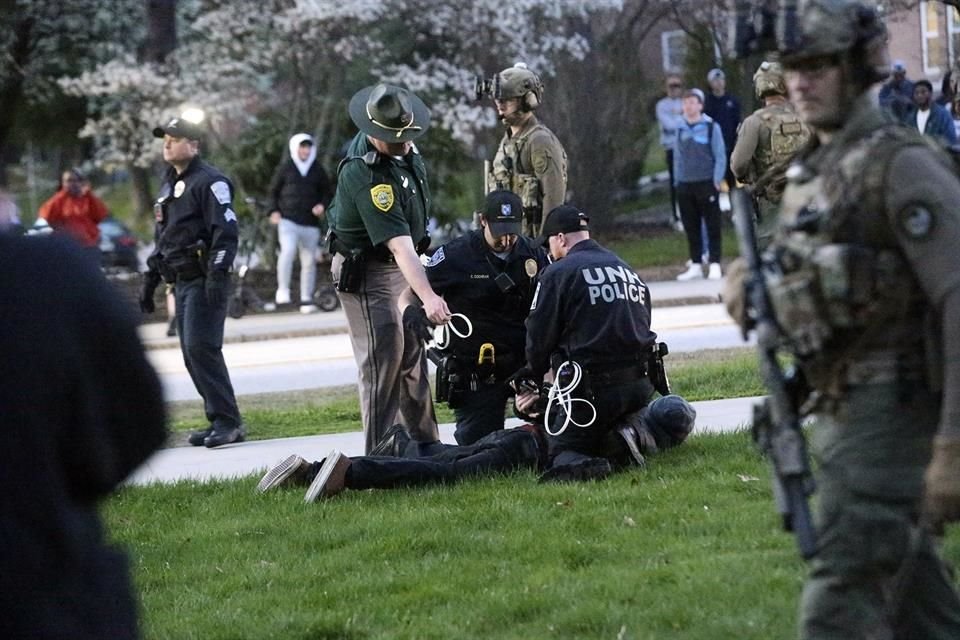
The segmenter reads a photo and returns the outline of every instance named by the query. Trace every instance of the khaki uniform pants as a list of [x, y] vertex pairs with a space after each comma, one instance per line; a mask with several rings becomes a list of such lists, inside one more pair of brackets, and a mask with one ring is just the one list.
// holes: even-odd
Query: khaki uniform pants
[[817, 474], [817, 510], [818, 550], [803, 590], [800, 615], [800, 637], [805, 639], [870, 640], [960, 638], [960, 603], [952, 579], [935, 546], [935, 541], [916, 525], [923, 486], [923, 474], [931, 454], [931, 444], [939, 417], [939, 397], [910, 382], [853, 386], [836, 410], [820, 417], [812, 432], [811, 444], [820, 465]]
[[[412, 439], [422, 442], [436, 442], [439, 437], [429, 384], [425, 352], [419, 339], [411, 333], [404, 331], [397, 299], [408, 283], [394, 263], [369, 261], [361, 290], [356, 293], [337, 292], [346, 315], [351, 342], [358, 369], [360, 405], [365, 437], [365, 451], [368, 455], [390, 427], [399, 422], [403, 424]], [[334, 258], [331, 268], [334, 282], [338, 281], [343, 258], [339, 253]]]

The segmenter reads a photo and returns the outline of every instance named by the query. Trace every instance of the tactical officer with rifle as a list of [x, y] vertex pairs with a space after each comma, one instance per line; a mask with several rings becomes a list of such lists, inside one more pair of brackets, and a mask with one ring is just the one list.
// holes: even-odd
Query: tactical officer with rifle
[[776, 214], [786, 182], [785, 172], [788, 162], [810, 138], [809, 128], [802, 122], [791, 103], [787, 99], [782, 67], [778, 61], [763, 61], [753, 76], [756, 97], [763, 102], [763, 106], [745, 119], [739, 127], [737, 141], [730, 158], [731, 168], [737, 179], [750, 187], [758, 221], [762, 228], [758, 235], [765, 239], [772, 233], [776, 220]]
[[[740, 244], [751, 262], [749, 275], [741, 264], [729, 270], [725, 298], [730, 313], [747, 329], [755, 325], [767, 364], [762, 368], [771, 389], [769, 411], [760, 411], [754, 427], [768, 445], [785, 495], [786, 517], [812, 567], [803, 591], [799, 625], [801, 638], [960, 638], [960, 600], [933, 537], [943, 523], [960, 518], [960, 274], [953, 256], [960, 243], [960, 181], [950, 158], [915, 131], [892, 124], [881, 112], [870, 89], [889, 73], [885, 28], [873, 8], [855, 0], [810, 0], [799, 13], [794, 2], [785, 2], [779, 47], [791, 100], [815, 139], [789, 166], [776, 235], [760, 257], [746, 240]], [[817, 417], [812, 446], [817, 459], [815, 531], [807, 521], [804, 494], [810, 487], [798, 419], [809, 414]], [[786, 380], [771, 360], [779, 347], [793, 355], [798, 374]], [[749, 228], [741, 194], [736, 199], [741, 230]]]
[[345, 312], [359, 376], [359, 392], [367, 452], [371, 451], [399, 417], [413, 439], [427, 446], [438, 441], [438, 431], [430, 395], [426, 361], [418, 336], [404, 329], [398, 299], [408, 285], [421, 300], [427, 317], [433, 324], [445, 324], [451, 316], [446, 302], [431, 288], [418, 255], [430, 245], [426, 229], [431, 203], [426, 167], [413, 141], [423, 135], [430, 126], [430, 111], [421, 99], [403, 87], [381, 83], [359, 90], [349, 102], [349, 115], [359, 130], [339, 167], [336, 194], [329, 212], [332, 279]]
[[153, 129], [154, 136], [163, 139], [163, 159], [169, 164], [154, 209], [156, 222], [154, 251], [147, 260], [148, 270], [144, 275], [139, 300], [142, 312], [154, 312], [154, 293], [161, 280], [172, 286], [175, 294], [177, 331], [186, 368], [203, 400], [209, 427], [189, 434], [190, 445], [210, 448], [244, 440], [245, 432], [222, 350], [230, 273], [238, 244], [238, 220], [231, 203], [234, 195], [232, 183], [219, 170], [200, 159], [199, 146], [203, 133], [197, 113], [196, 122], [183, 117], [171, 119], [166, 125]]
[[567, 188], [567, 154], [554, 133], [539, 121], [534, 112], [542, 103], [544, 87], [539, 77], [522, 63], [518, 63], [487, 80], [477, 79], [476, 99], [480, 100], [485, 95], [493, 98], [499, 117], [506, 128], [492, 164], [492, 171], [486, 176], [487, 190], [506, 189], [518, 195], [523, 203], [523, 235], [533, 237], [540, 233], [543, 215], [564, 202]]
[[[505, 380], [522, 365], [526, 333], [524, 324], [532, 299], [537, 275], [547, 264], [546, 252], [531, 239], [521, 235], [522, 206], [519, 197], [510, 191], [498, 190], [488, 194], [479, 217], [480, 228], [439, 247], [424, 265], [432, 289], [443, 296], [454, 315], [446, 334], [448, 338], [428, 350], [428, 356], [437, 364], [435, 401], [448, 403], [456, 417], [455, 439], [459, 445], [471, 444], [504, 426], [506, 403], [514, 393]], [[419, 301], [411, 289], [401, 297], [401, 307], [405, 307], [404, 322], [429, 341], [433, 338]]]
[[539, 242], [547, 245], [555, 262], [542, 272], [527, 319], [526, 366], [513, 376], [519, 412], [538, 413], [539, 385], [550, 371], [554, 380], [541, 416], [547, 433], [549, 466], [542, 479], [549, 481], [583, 480], [607, 477], [614, 469], [607, 453], [611, 438], [624, 437], [636, 463], [643, 464], [645, 442], [636, 440], [633, 432], [616, 429], [626, 417], [647, 405], [656, 389], [665, 396], [670, 393], [662, 366], [663, 349], [657, 344], [657, 336], [650, 328], [651, 301], [647, 285], [623, 260], [590, 238], [587, 214], [567, 203], [548, 213]]

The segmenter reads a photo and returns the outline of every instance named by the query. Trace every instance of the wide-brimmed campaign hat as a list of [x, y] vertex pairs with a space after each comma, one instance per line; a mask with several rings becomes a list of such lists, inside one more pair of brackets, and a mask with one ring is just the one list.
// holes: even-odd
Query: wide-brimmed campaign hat
[[407, 89], [393, 85], [381, 83], [359, 90], [350, 100], [348, 111], [355, 125], [365, 134], [385, 142], [404, 142], [416, 139], [425, 133], [430, 125], [430, 110], [421, 99]]

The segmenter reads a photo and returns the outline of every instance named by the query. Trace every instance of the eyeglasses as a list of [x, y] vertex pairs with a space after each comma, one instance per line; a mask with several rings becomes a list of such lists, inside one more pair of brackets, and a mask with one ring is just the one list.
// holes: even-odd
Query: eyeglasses
[[410, 123], [400, 128], [389, 126], [379, 122], [372, 116], [368, 105], [366, 108], [366, 114], [370, 122], [382, 128], [396, 132], [395, 137], [399, 139], [406, 130], [415, 131], [423, 130], [421, 126], [415, 126], [414, 121], [414, 114], [410, 112]]

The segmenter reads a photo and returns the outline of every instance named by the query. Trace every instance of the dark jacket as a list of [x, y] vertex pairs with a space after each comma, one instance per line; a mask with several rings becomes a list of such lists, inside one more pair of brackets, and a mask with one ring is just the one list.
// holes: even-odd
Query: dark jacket
[[740, 104], [734, 96], [727, 94], [717, 96], [710, 92], [705, 95], [702, 112], [711, 117], [719, 126], [721, 130], [727, 155], [731, 153], [735, 145], [737, 137], [737, 130], [741, 121], [741, 109]]
[[332, 186], [329, 177], [319, 162], [315, 160], [311, 165], [305, 177], [301, 174], [291, 158], [286, 158], [276, 167], [269, 189], [270, 199], [268, 212], [280, 211], [283, 218], [304, 226], [320, 226], [321, 220], [311, 212], [316, 203], [328, 206], [333, 196]]
[[[946, 108], [936, 103], [931, 103], [930, 110], [931, 111], [922, 134], [935, 137], [950, 144], [955, 144], [958, 142], [952, 117]], [[913, 106], [907, 112], [903, 120], [904, 124], [912, 128], [916, 129], [917, 125], [917, 107]]]
[[165, 441], [165, 412], [160, 381], [144, 355], [131, 305], [103, 278], [98, 265], [71, 241], [58, 236], [21, 238], [0, 234], [0, 354], [0, 428], [3, 440], [0, 463], [0, 638], [63, 639], [129, 639], [138, 637], [136, 604], [125, 554], [106, 543], [97, 504]]
[[526, 356], [535, 378], [539, 379], [550, 367], [551, 356], [558, 354], [565, 359], [573, 359], [585, 368], [612, 367], [646, 361], [650, 349], [656, 341], [656, 334], [650, 330], [651, 304], [648, 287], [630, 267], [612, 252], [602, 247], [593, 240], [588, 239], [575, 244], [565, 257], [546, 268], [541, 275], [526, 324], [527, 331]]
[[[197, 155], [180, 175], [172, 166], [166, 170], [154, 210], [156, 220], [155, 249], [148, 261], [151, 270], [161, 270], [156, 265], [158, 260], [182, 274], [188, 270], [191, 274], [200, 267], [194, 247], [201, 240], [207, 257], [203, 269], [228, 271], [232, 266], [238, 243], [238, 219], [232, 208], [233, 187], [229, 180], [216, 168], [204, 162]], [[168, 273], [162, 271], [165, 279], [169, 282]]]

